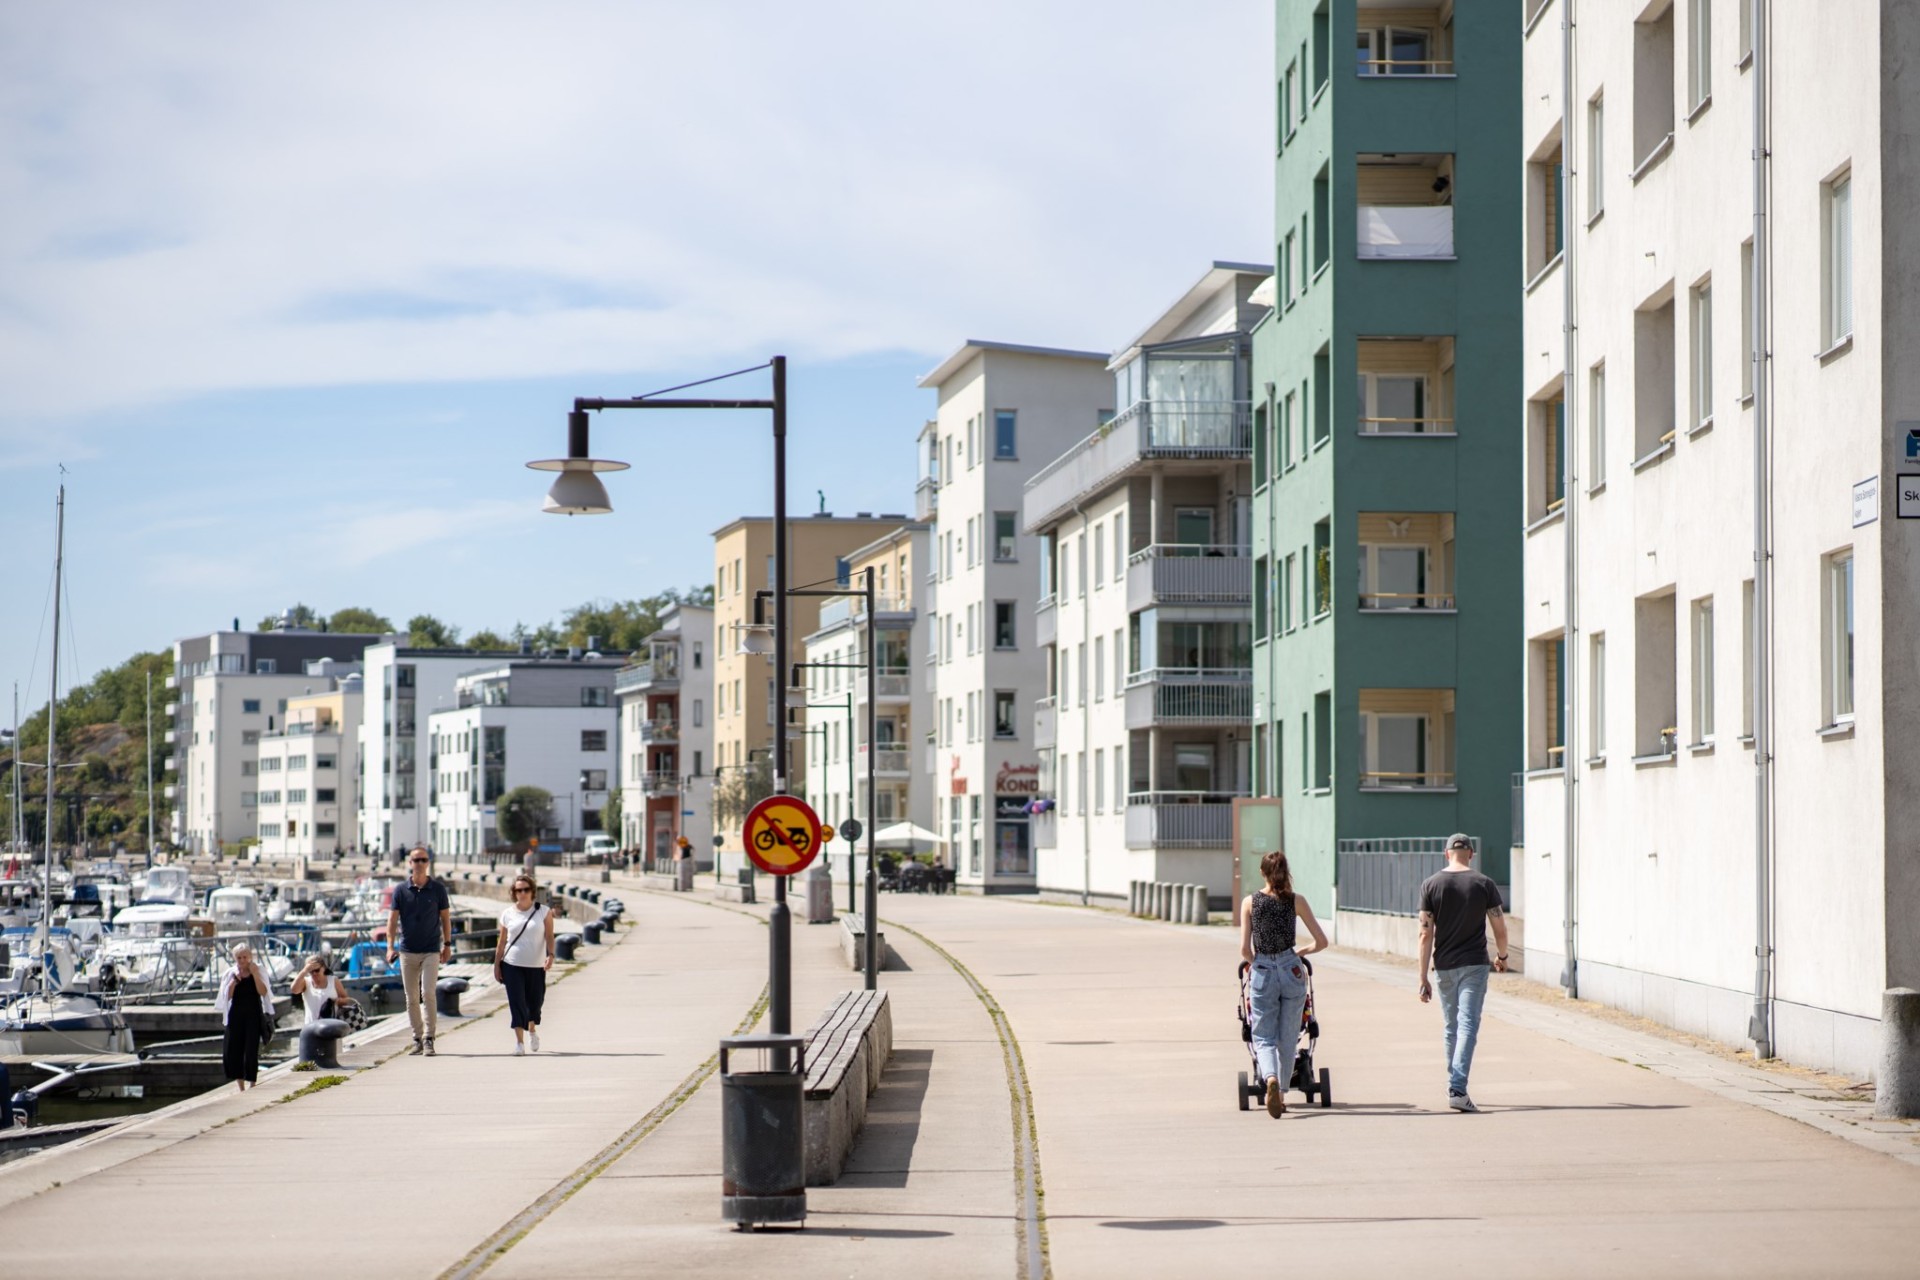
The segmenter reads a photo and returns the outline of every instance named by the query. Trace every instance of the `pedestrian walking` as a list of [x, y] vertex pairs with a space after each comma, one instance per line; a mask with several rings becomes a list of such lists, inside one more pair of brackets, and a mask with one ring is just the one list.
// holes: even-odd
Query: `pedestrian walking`
[[416, 845], [406, 854], [410, 879], [394, 888], [387, 926], [387, 961], [390, 968], [398, 958], [413, 1041], [412, 1055], [435, 1056], [437, 1009], [434, 992], [439, 966], [451, 957], [450, 897], [443, 883], [429, 876], [430, 855], [425, 845]]
[[322, 1019], [339, 1017], [341, 1007], [352, 998], [337, 975], [333, 974], [325, 958], [319, 955], [310, 957], [291, 985], [290, 995], [303, 999], [305, 1016], [303, 1025], [309, 1025]]
[[[1252, 1036], [1269, 1114], [1277, 1119], [1286, 1113], [1284, 1097], [1291, 1080], [1308, 988], [1308, 975], [1302, 959], [1329, 946], [1305, 896], [1294, 891], [1286, 854], [1276, 850], [1262, 858], [1263, 887], [1245, 897], [1241, 911], [1241, 958], [1250, 966], [1249, 985], [1253, 1015]], [[1296, 931], [1303, 923], [1314, 941], [1303, 948], [1296, 946]]]
[[274, 1009], [270, 986], [264, 973], [254, 959], [251, 946], [243, 941], [232, 949], [232, 963], [223, 977], [215, 1005], [223, 1021], [223, 1072], [226, 1079], [236, 1081], [240, 1092], [257, 1082], [260, 1049], [273, 1033]]
[[[1473, 869], [1474, 845], [1468, 836], [1457, 833], [1449, 837], [1446, 850], [1447, 866], [1424, 881], [1419, 896], [1420, 923], [1419, 998], [1423, 1004], [1431, 1001], [1430, 964], [1437, 977], [1443, 1018], [1448, 1077], [1448, 1107], [1467, 1114], [1477, 1112], [1467, 1088], [1490, 971], [1507, 971], [1507, 936], [1499, 888], [1490, 878]], [[1490, 925], [1497, 948], [1490, 962], [1487, 949], [1486, 933]]]
[[517, 875], [511, 886], [512, 904], [500, 914], [494, 966], [496, 980], [501, 981], [507, 991], [515, 1056], [540, 1050], [539, 1027], [542, 1017], [547, 974], [554, 960], [554, 925], [551, 907], [537, 901], [536, 884], [530, 875]]

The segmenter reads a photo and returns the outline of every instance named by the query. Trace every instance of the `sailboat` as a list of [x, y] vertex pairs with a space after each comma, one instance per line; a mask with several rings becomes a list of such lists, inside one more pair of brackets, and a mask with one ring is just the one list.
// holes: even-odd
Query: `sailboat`
[[54, 865], [53, 838], [56, 781], [57, 707], [61, 588], [64, 536], [64, 489], [61, 485], [56, 502], [56, 544], [54, 568], [52, 660], [48, 703], [45, 842], [40, 921], [29, 941], [37, 970], [38, 990], [16, 997], [0, 1010], [0, 1055], [65, 1055], [133, 1052], [133, 1037], [119, 1008], [83, 990], [72, 948], [60, 946], [65, 929], [55, 930], [52, 921]]

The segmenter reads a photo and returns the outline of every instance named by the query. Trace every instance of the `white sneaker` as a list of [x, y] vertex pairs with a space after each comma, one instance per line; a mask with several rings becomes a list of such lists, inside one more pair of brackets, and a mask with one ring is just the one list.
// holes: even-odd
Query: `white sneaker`
[[538, 1053], [540, 1050], [540, 1039], [537, 1031], [530, 1031], [529, 1036], [530, 1052]]
[[522, 1041], [516, 1040], [514, 1043], [513, 1056], [524, 1056], [526, 1052], [526, 1047]]
[[1465, 1113], [1478, 1113], [1478, 1109], [1467, 1094], [1455, 1094], [1449, 1093], [1448, 1104], [1451, 1109]]

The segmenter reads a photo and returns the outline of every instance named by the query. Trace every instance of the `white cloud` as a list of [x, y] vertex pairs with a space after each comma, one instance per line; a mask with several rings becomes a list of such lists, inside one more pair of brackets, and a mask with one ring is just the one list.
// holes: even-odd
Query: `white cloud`
[[1098, 348], [1116, 343], [1216, 258], [1268, 256], [1270, 21], [1262, 6], [1206, 0], [1177, 12], [1135, 0], [1091, 6], [995, 0], [962, 9], [894, 3], [472, 3], [160, 6], [123, 2], [0, 9], [0, 362], [0, 453], [43, 456], [40, 420], [224, 389], [706, 367], [779, 349], [806, 360], [899, 349], [939, 354], [968, 335]]

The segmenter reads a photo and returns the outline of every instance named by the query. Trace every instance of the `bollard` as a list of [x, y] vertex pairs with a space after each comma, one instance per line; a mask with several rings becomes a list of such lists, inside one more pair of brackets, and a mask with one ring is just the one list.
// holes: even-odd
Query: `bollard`
[[1143, 887], [1143, 914], [1151, 918], [1157, 917], [1159, 913], [1159, 882], [1148, 881]]
[[349, 1025], [341, 1019], [318, 1019], [301, 1027], [298, 1039], [298, 1059], [325, 1068], [338, 1068], [337, 1045], [350, 1031]]
[[690, 892], [694, 889], [695, 873], [695, 864], [691, 858], [676, 860], [676, 869], [677, 873], [676, 886], [677, 891]]
[[1187, 923], [1187, 904], [1186, 885], [1175, 883], [1169, 885], [1170, 902], [1169, 917], [1170, 922], [1178, 924]]
[[1198, 905], [1194, 890], [1198, 887], [1191, 884], [1184, 884], [1179, 887], [1182, 903], [1182, 917], [1181, 922], [1188, 925], [1196, 925], [1202, 923], [1198, 913]]
[[596, 920], [585, 923], [582, 928], [582, 935], [587, 945], [600, 945], [602, 929], [599, 922]]
[[835, 915], [832, 895], [833, 883], [827, 864], [823, 861], [816, 863], [804, 878], [806, 920], [808, 924], [834, 923]]
[[1881, 1119], [1910, 1119], [1920, 1117], [1920, 990], [1902, 987], [1884, 990], [1880, 1027], [1881, 1049], [1876, 1083], [1875, 1116]]
[[1159, 919], [1166, 920], [1170, 919], [1171, 896], [1170, 891], [1171, 886], [1167, 883], [1156, 881], [1153, 886], [1154, 892], [1154, 916]]
[[1191, 886], [1192, 898], [1191, 923], [1197, 926], [1206, 926], [1209, 922], [1209, 909], [1207, 889], [1205, 885], [1196, 884]]
[[1136, 916], [1141, 914], [1140, 904], [1141, 894], [1141, 881], [1134, 879], [1129, 881], [1129, 903], [1128, 910], [1130, 915]]
[[572, 933], [556, 934], [555, 941], [556, 958], [562, 962], [573, 962], [576, 958], [576, 949], [579, 942], [579, 935]]
[[460, 996], [471, 987], [467, 978], [456, 976], [439, 979], [436, 985], [436, 1007], [440, 1015], [452, 1017], [460, 1016]]
[[603, 936], [610, 935], [616, 932], [617, 916], [604, 911], [596, 922], [601, 928]]

